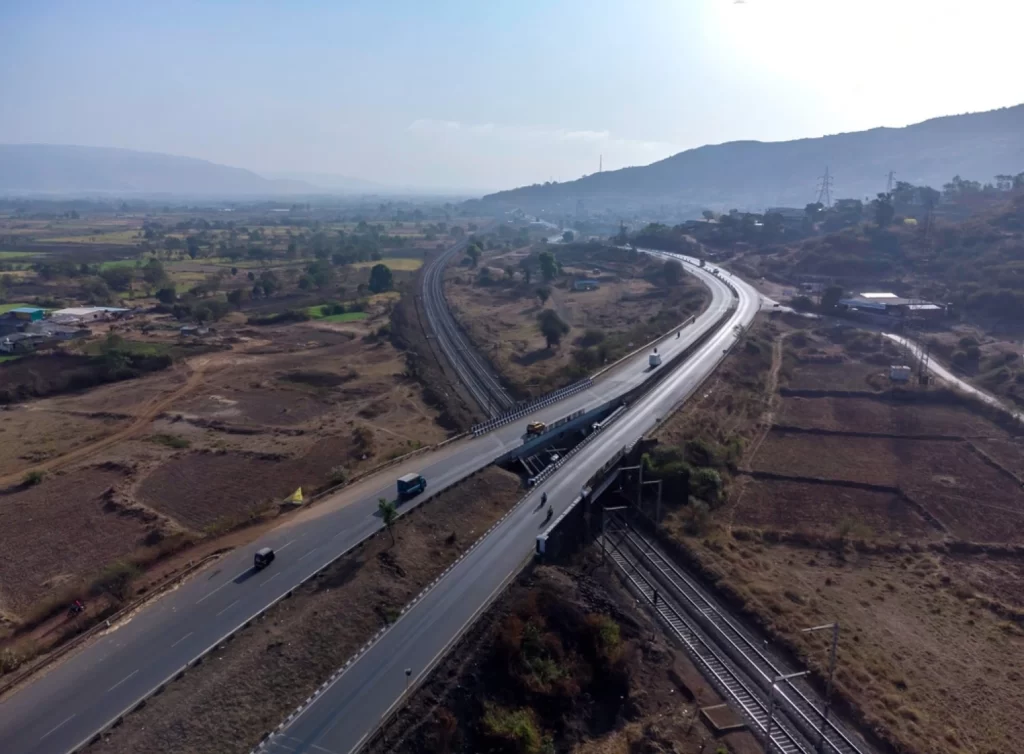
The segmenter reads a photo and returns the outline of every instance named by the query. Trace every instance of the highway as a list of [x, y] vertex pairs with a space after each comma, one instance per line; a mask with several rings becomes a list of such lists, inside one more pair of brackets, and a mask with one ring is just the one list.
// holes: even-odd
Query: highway
[[[401, 702], [407, 683], [414, 688], [465, 629], [503, 588], [533, 551], [537, 534], [546, 524], [543, 508], [528, 503], [516, 509], [375, 643], [266, 743], [263, 750], [272, 754], [348, 754], [359, 747], [390, 709]], [[731, 279], [738, 292], [735, 311], [707, 343], [593, 440], [587, 451], [539, 486], [535, 493], [547, 492], [557, 515], [569, 505], [584, 485], [614, 453], [649, 430], [695, 390], [716, 367], [735, 338], [733, 327], [750, 323], [759, 308], [759, 293], [739, 280]], [[723, 282], [709, 273], [689, 268], [704, 279], [713, 293], [712, 313], [725, 311], [735, 299]]]
[[[394, 495], [394, 476], [387, 472], [357, 486], [366, 493], [342, 507], [327, 499], [254, 542], [227, 555], [216, 564], [138, 612], [0, 702], [0, 750], [28, 754], [63, 754], [84, 744], [198, 656], [293, 589], [305, 579], [381, 527], [376, 500]], [[578, 480], [627, 435], [636, 436], [666, 412], [715, 366], [732, 334], [727, 326], [635, 410], [631, 411], [581, 459], [555, 474], [544, 487], [556, 505], [565, 506], [579, 490]], [[444, 489], [521, 443], [526, 419], [478, 437], [460, 441], [422, 457], [419, 471], [427, 478], [429, 495]], [[527, 551], [537, 523], [520, 515], [507, 518], [503, 535], [490, 538], [475, 554], [487, 558], [480, 587], [467, 583], [463, 577], [450, 582], [459, 585], [458, 609], [463, 609], [493, 582], [493, 576]], [[573, 411], [602, 404], [642, 383], [648, 377], [646, 352], [608, 371], [590, 388], [530, 416], [549, 423]], [[723, 283], [705, 271], [689, 268], [707, 282], [713, 293], [712, 304], [677, 338], [671, 335], [658, 346], [666, 360], [704, 334], [731, 305], [732, 295]], [[749, 322], [757, 308], [758, 295], [739, 281], [733, 281], [743, 294], [734, 321]], [[253, 552], [264, 545], [274, 547], [280, 555], [270, 569], [257, 573], [251, 569]], [[387, 636], [389, 645], [403, 635], [414, 621], [403, 618]], [[386, 683], [367, 695], [380, 701], [389, 694]], [[338, 687], [346, 688], [367, 666], [359, 662], [359, 670]], [[418, 662], [403, 658], [413, 666], [426, 666], [421, 652]], [[401, 505], [402, 511], [419, 501]]]

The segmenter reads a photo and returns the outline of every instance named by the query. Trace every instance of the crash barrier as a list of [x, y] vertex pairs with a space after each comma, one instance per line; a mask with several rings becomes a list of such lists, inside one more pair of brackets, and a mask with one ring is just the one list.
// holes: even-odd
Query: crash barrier
[[518, 420], [530, 413], [553, 404], [569, 396], [573, 395], [589, 388], [593, 385], [593, 380], [588, 377], [570, 385], [559, 389], [540, 398], [522, 405], [504, 414], [472, 427], [471, 432], [475, 437]]
[[[272, 738], [279, 733], [312, 704], [364, 654], [386, 634], [396, 623], [382, 628], [347, 660], [345, 664], [336, 670], [296, 709], [255, 747], [249, 754], [258, 754], [263, 751]], [[536, 490], [531, 488], [501, 517], [484, 532], [441, 573], [436, 577], [402, 608], [396, 621], [400, 620], [418, 603], [423, 599], [496, 529], [528, 500], [535, 496]], [[465, 630], [489, 604], [489, 599], [451, 640], [445, 650], [437, 655], [431, 664], [421, 670], [417, 678], [384, 715], [379, 723], [365, 736], [364, 741], [370, 740], [385, 723], [399, 705], [423, 680]], [[595, 431], [557, 462], [533, 479], [546, 478], [598, 435], [600, 431]], [[518, 571], [518, 567], [505, 581], [511, 580]], [[491, 600], [504, 590], [499, 589], [493, 593]], [[555, 520], [560, 521], [565, 517], [564, 512]]]
[[169, 575], [151, 588], [142, 596], [132, 601], [104, 619], [98, 620], [94, 625], [43, 656], [0, 685], [0, 697], [21, 683], [48, 666], [103, 630], [116, 623], [150, 600], [161, 595], [167, 588], [182, 580], [221, 556], [227, 550], [218, 550], [187, 566], [183, 571]]
[[601, 423], [579, 443], [553, 463], [544, 468], [541, 472], [527, 481], [528, 486], [535, 487], [552, 475], [555, 471], [563, 466], [583, 449], [587, 446], [623, 412], [617, 410], [608, 419]]

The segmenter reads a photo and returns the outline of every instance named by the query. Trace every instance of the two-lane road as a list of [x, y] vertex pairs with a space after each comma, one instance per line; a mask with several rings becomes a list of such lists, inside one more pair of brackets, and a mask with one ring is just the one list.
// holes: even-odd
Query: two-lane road
[[[0, 701], [0, 751], [21, 754], [62, 754], [81, 745], [200, 654], [295, 587], [298, 583], [381, 527], [376, 500], [394, 495], [394, 477], [386, 472], [373, 481], [360, 483], [361, 496], [343, 506], [325, 501], [282, 525], [250, 546], [227, 555], [215, 566], [144, 608], [127, 621], [71, 655], [30, 684]], [[428, 493], [437, 493], [520, 444], [527, 418], [479, 437], [460, 441], [423, 457], [419, 469], [428, 481]], [[635, 387], [648, 377], [645, 352], [611, 370], [587, 390], [534, 413], [530, 418], [550, 422], [580, 408], [596, 407]], [[667, 359], [705, 332], [727, 309], [733, 297], [721, 282], [696, 269], [712, 288], [713, 302], [679, 338], [669, 337], [658, 346]], [[255, 574], [251, 568], [253, 551], [262, 546], [276, 547], [280, 555], [269, 569]], [[705, 357], [722, 352], [720, 344], [694, 355], [680, 374], [711, 369]], [[342, 490], [339, 497], [351, 497], [353, 493]], [[597, 457], [596, 451], [587, 451], [586, 458]], [[565, 477], [564, 469], [551, 480]]]

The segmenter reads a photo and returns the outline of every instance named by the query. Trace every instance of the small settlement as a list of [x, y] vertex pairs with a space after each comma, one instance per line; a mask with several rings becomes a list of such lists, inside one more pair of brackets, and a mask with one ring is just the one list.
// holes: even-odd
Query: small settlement
[[89, 325], [132, 317], [132, 309], [105, 307], [78, 307], [48, 311], [39, 307], [24, 306], [12, 309], [0, 316], [0, 353], [7, 354], [25, 353], [50, 348], [60, 342], [90, 335]]

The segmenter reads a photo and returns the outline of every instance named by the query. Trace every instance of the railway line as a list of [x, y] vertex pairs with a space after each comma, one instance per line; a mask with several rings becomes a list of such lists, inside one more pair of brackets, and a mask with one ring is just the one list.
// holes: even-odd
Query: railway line
[[468, 241], [462, 241], [439, 254], [429, 261], [424, 269], [421, 281], [422, 304], [431, 330], [436, 342], [456, 373], [459, 379], [486, 415], [491, 418], [498, 416], [514, 407], [516, 403], [508, 394], [491, 368], [470, 343], [449, 309], [444, 293], [444, 271], [450, 260], [465, 249]]
[[793, 677], [793, 670], [764, 650], [763, 643], [746, 631], [705, 593], [699, 584], [680, 569], [646, 536], [635, 529], [618, 513], [609, 516], [602, 544], [633, 590], [643, 597], [674, 635], [681, 641], [712, 683], [727, 697], [763, 740], [768, 727], [770, 691], [774, 683], [776, 711], [770, 733], [774, 750], [785, 753], [818, 751], [824, 754], [869, 754], [870, 748], [824, 714], [824, 704], [804, 682]]

